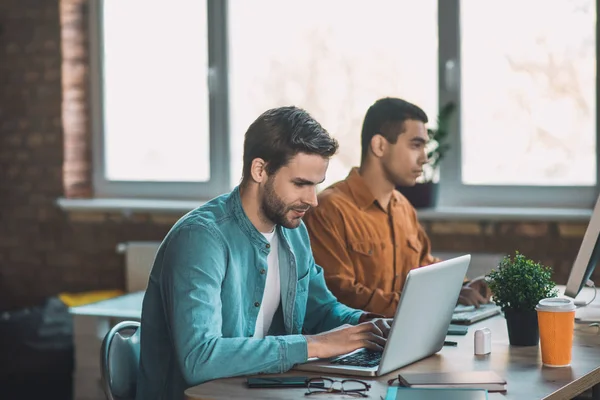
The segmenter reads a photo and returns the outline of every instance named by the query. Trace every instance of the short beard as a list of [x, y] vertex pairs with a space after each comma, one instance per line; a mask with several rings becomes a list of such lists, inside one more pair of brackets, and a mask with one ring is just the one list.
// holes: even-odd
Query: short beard
[[274, 189], [274, 178], [268, 178], [264, 188], [264, 192], [260, 207], [265, 218], [276, 225], [280, 225], [286, 228], [291, 229], [297, 228], [300, 224], [300, 219], [295, 219], [291, 220], [286, 217], [289, 211], [295, 209], [292, 207], [288, 207], [276, 193]]

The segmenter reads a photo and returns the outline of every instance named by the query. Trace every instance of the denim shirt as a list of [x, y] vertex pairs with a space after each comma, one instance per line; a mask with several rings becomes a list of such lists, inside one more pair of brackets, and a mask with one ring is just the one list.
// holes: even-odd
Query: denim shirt
[[214, 379], [248, 374], [285, 372], [296, 364], [307, 361], [307, 343], [303, 334], [315, 334], [335, 328], [343, 324], [356, 324], [362, 312], [340, 304], [326, 287], [322, 269], [315, 264], [304, 224], [293, 230], [278, 226], [281, 299], [268, 335], [260, 340], [252, 338], [265, 286], [269, 245], [265, 238], [251, 223], [242, 208], [239, 187], [230, 193], [220, 196], [182, 217], [167, 234], [157, 253], [143, 302], [141, 325], [141, 350], [136, 399], [182, 399], [186, 388]]

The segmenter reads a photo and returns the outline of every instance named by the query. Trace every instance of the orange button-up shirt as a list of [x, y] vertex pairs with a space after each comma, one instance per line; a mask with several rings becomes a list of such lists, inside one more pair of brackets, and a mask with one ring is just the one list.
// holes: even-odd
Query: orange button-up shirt
[[413, 269], [439, 261], [430, 254], [430, 242], [425, 232], [417, 220], [416, 211], [406, 198], [395, 190], [386, 211], [381, 207], [355, 167], [346, 179], [337, 183], [322, 191], [318, 197], [319, 205], [308, 212], [304, 219], [310, 236], [312, 250], [317, 264], [323, 268], [327, 285], [339, 301], [354, 308], [381, 314], [388, 317], [393, 317], [399, 301], [401, 291], [409, 271]]

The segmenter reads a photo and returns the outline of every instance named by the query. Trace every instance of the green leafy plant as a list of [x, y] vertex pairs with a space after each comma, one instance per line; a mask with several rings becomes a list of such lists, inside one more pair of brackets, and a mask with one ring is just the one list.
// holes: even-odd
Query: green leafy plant
[[450, 102], [442, 106], [437, 118], [437, 129], [428, 129], [429, 141], [427, 147], [427, 156], [429, 160], [424, 169], [422, 177], [423, 182], [433, 181], [437, 174], [440, 161], [442, 160], [451, 146], [449, 145], [448, 141], [450, 122], [451, 119], [456, 107], [454, 103]]
[[501, 307], [504, 312], [506, 309], [523, 310], [534, 310], [540, 299], [558, 296], [558, 292], [551, 277], [552, 269], [548, 267], [535, 262], [517, 251], [513, 259], [507, 255], [500, 262], [497, 269], [493, 269], [485, 278], [493, 294], [493, 299], [495, 303]]

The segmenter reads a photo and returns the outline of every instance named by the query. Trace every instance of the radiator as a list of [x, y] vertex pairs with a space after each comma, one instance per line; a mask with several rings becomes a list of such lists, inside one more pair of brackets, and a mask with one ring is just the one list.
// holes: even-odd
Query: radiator
[[146, 291], [149, 276], [160, 242], [151, 242], [145, 241], [135, 242], [130, 242], [122, 243], [117, 246], [117, 252], [124, 254], [125, 260], [125, 274], [126, 292]]

